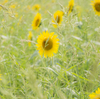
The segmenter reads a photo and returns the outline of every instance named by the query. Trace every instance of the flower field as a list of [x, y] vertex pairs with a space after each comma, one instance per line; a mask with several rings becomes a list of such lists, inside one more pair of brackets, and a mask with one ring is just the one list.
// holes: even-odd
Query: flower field
[[100, 0], [0, 0], [0, 99], [100, 99], [100, 36]]

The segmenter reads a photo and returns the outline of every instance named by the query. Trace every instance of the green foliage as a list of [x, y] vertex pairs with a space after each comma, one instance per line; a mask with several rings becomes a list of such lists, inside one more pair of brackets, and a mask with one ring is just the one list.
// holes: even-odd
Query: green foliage
[[[63, 17], [63, 21], [61, 25], [56, 28], [52, 27], [52, 18], [55, 11], [60, 10], [65, 12], [66, 14], [67, 10], [68, 0], [63, 1], [59, 0], [48, 0], [50, 1], [42, 0], [18, 0], [14, 1], [8, 0], [8, 2], [3, 5], [3, 9], [0, 5], [0, 74], [2, 74], [0, 82], [0, 99], [89, 99], [89, 94], [91, 93], [100, 86], [100, 48], [100, 30], [99, 23], [100, 19], [97, 15], [96, 17], [90, 4], [90, 0], [75, 0], [75, 4], [73, 12], [68, 16], [65, 14]], [[36, 49], [37, 38], [39, 34], [43, 32], [46, 28], [48, 31], [53, 32], [58, 35], [60, 46], [57, 54], [54, 54], [54, 57], [48, 58], [41, 57]], [[37, 12], [31, 9], [34, 4], [38, 4], [42, 7], [39, 11], [42, 16], [42, 23], [37, 30], [33, 30], [31, 25], [34, 18]], [[32, 31], [33, 35], [31, 45], [29, 48], [28, 43], [28, 31]], [[16, 5], [16, 8], [10, 8], [11, 5]], [[0, 0], [1, 6], [4, 0]], [[77, 6], [80, 6], [80, 9], [77, 10]], [[18, 14], [18, 16], [15, 15]]]

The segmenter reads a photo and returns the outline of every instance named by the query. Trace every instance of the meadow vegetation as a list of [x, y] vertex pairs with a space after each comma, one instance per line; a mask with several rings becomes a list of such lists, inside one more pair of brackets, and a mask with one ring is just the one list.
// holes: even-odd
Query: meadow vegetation
[[[100, 25], [100, 0], [94, 0], [92, 3], [91, 0], [0, 0], [0, 99], [100, 99], [100, 83]], [[97, 5], [97, 10], [95, 9], [95, 5]], [[95, 95], [95, 91], [98, 90]], [[94, 92], [91, 96], [89, 95]]]

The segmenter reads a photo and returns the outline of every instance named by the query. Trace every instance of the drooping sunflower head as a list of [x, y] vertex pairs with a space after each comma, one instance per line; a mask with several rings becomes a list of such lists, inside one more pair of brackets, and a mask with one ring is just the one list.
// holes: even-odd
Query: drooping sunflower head
[[52, 20], [53, 24], [54, 27], [57, 28], [57, 25], [60, 25], [62, 21], [63, 13], [63, 12], [58, 10], [58, 11], [55, 12]]
[[68, 9], [68, 16], [73, 10], [74, 4], [74, 0], [70, 0], [69, 2]]
[[38, 36], [37, 43], [39, 44], [36, 44], [37, 48], [38, 51], [39, 49], [39, 53], [42, 57], [44, 53], [44, 55], [45, 59], [48, 55], [48, 57], [52, 57], [53, 55], [53, 53], [57, 53], [59, 45], [58, 41], [60, 40], [57, 38], [57, 35], [54, 35], [54, 32], [49, 33], [47, 30], [46, 32], [44, 31], [43, 33]]
[[93, 3], [90, 5], [92, 5], [95, 12], [99, 17], [100, 15], [100, 0], [96, 0], [91, 2]]
[[35, 30], [40, 26], [41, 22], [41, 18], [42, 18], [40, 13], [37, 13], [36, 16], [35, 16], [33, 21], [32, 24], [33, 29]]
[[97, 88], [99, 89], [95, 91], [97, 92], [93, 92], [93, 93], [89, 95], [90, 99], [100, 99], [100, 88]]
[[[29, 31], [28, 40], [32, 41], [30, 40], [32, 40], [32, 33], [33, 32]], [[28, 41], [28, 45], [31, 46], [31, 42], [29, 42]]]
[[35, 4], [32, 8], [33, 10], [38, 11], [39, 11], [40, 7], [40, 5], [39, 4]]

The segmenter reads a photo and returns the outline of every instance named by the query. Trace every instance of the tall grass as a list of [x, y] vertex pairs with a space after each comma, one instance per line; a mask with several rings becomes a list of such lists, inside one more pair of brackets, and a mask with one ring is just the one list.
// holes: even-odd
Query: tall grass
[[[68, 0], [60, 1], [62, 0], [15, 0], [9, 0], [3, 5], [4, 0], [0, 0], [1, 7], [0, 8], [0, 74], [2, 74], [0, 85], [0, 99], [89, 99], [89, 94], [91, 93], [100, 86], [100, 70], [99, 72], [100, 66], [100, 26], [99, 28], [100, 18], [96, 16], [90, 4], [92, 2], [89, 0], [75, 0], [75, 4], [73, 12], [68, 16], [64, 15], [62, 24], [58, 28], [54, 28], [51, 21], [53, 15], [55, 11], [60, 10], [64, 11], [65, 14], [67, 11]], [[58, 35], [60, 45], [57, 53], [51, 58], [47, 58], [41, 57], [36, 49], [37, 38], [39, 34], [43, 32], [46, 28], [48, 31], [53, 32]], [[37, 12], [31, 9], [34, 4], [40, 4], [41, 8], [39, 12], [42, 14], [42, 23], [40, 27], [36, 31], [32, 29], [31, 25], [34, 18]], [[28, 45], [28, 31], [32, 31], [33, 35], [33, 39], [32, 39], [30, 48]], [[11, 5], [16, 5], [16, 8], [10, 8]]]

